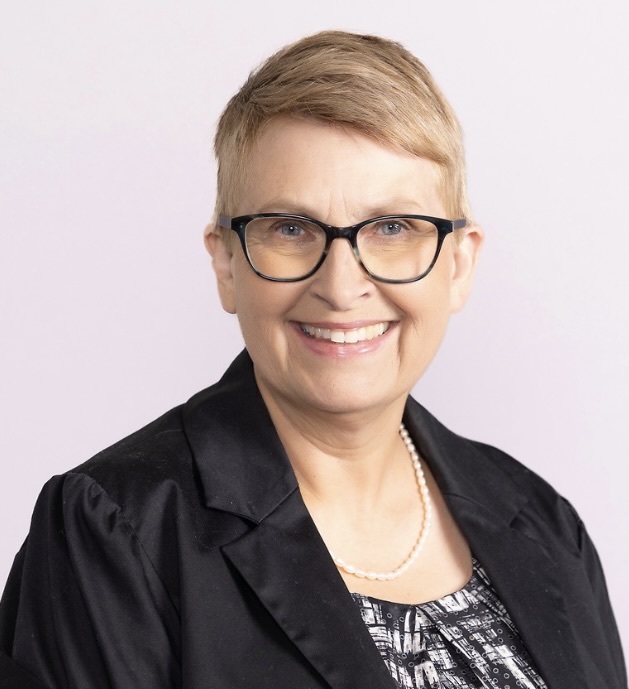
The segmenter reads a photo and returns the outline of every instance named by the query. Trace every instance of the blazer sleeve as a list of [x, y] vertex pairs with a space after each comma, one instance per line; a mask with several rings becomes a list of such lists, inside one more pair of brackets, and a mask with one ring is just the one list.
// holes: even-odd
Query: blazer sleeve
[[94, 480], [83, 474], [69, 474], [54, 478], [46, 484], [37, 502], [28, 538], [14, 565], [0, 608], [0, 645], [12, 661], [50, 687], [56, 689], [149, 689], [180, 686], [179, 639], [178, 616], [165, 588], [133, 528], [120, 509]]
[[615, 663], [616, 672], [621, 681], [620, 687], [628, 687], [627, 674], [620, 637], [611, 605], [602, 566], [595, 547], [587, 532], [585, 525], [573, 507], [567, 503], [578, 526], [579, 547], [581, 554], [581, 560], [592, 589], [593, 596], [599, 618], [607, 632], [607, 641], [611, 657]]

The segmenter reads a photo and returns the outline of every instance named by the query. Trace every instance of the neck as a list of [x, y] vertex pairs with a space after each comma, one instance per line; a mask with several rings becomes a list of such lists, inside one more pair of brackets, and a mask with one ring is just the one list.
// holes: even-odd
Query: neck
[[313, 409], [301, 409], [275, 395], [258, 379], [259, 388], [273, 422], [295, 472], [303, 496], [309, 506], [319, 503], [330, 506], [337, 504], [342, 510], [361, 511], [376, 508], [393, 487], [410, 478], [412, 469], [407, 450], [399, 435], [399, 428], [406, 399], [400, 399], [383, 408], [342, 413]]

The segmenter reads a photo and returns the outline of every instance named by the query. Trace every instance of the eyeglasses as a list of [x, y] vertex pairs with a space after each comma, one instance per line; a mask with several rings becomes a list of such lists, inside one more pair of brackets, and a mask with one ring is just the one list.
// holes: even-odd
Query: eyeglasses
[[334, 239], [348, 239], [360, 265], [369, 276], [376, 280], [387, 283], [407, 283], [417, 281], [425, 277], [436, 264], [445, 236], [467, 225], [467, 219], [449, 220], [420, 215], [390, 215], [373, 218], [348, 227], [335, 227], [308, 217], [279, 213], [262, 213], [235, 217], [220, 216], [218, 222], [221, 227], [235, 231], [238, 235], [245, 255], [254, 272], [264, 279], [281, 282], [293, 282], [303, 280], [313, 275], [323, 263]]

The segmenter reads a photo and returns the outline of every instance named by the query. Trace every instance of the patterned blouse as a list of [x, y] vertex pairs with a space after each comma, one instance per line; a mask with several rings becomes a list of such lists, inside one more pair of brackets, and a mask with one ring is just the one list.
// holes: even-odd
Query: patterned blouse
[[430, 602], [414, 605], [389, 602], [355, 593], [351, 594], [390, 673], [401, 689], [546, 689], [546, 685], [539, 675], [528, 652], [513, 623], [481, 565], [474, 558], [472, 579], [461, 590]]

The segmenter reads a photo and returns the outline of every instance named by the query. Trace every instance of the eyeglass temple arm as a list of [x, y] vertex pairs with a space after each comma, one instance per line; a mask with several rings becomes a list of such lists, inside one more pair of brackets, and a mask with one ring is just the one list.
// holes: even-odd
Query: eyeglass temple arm
[[225, 229], [232, 229], [232, 218], [227, 216], [221, 215], [220, 214], [217, 220], [217, 225]]

